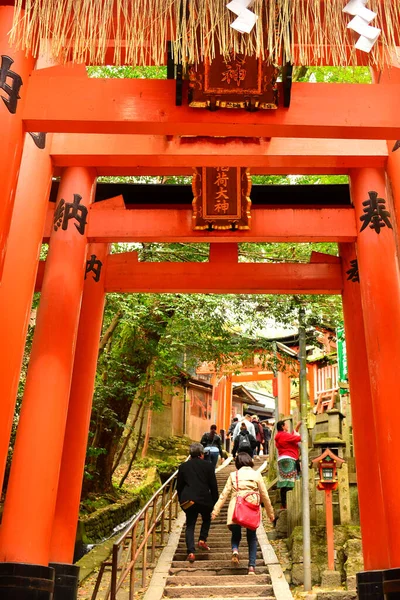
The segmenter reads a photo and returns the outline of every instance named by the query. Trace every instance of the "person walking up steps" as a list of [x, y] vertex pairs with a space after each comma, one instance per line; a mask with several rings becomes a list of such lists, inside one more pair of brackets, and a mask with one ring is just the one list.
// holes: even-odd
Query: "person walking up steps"
[[[212, 512], [211, 517], [213, 521], [216, 518], [225, 502], [230, 496], [230, 501], [228, 509], [227, 526], [231, 530], [232, 564], [236, 566], [239, 564], [239, 548], [242, 532], [241, 526], [234, 523], [232, 519], [238, 494], [243, 496], [254, 491], [254, 495], [249, 496], [248, 500], [254, 504], [258, 503], [258, 494], [272, 523], [274, 519], [274, 513], [262, 475], [257, 471], [253, 470], [254, 462], [247, 452], [240, 452], [235, 459], [236, 471], [231, 473], [223, 490]], [[249, 553], [248, 575], [255, 574], [255, 570], [257, 550], [257, 537], [256, 530], [246, 529], [246, 533]]]
[[234, 445], [232, 452], [234, 459], [238, 452], [247, 452], [251, 458], [253, 454], [256, 447], [256, 440], [254, 436], [248, 431], [247, 426], [247, 422], [243, 421], [240, 425], [240, 430], [239, 435], [235, 438]]
[[202, 518], [202, 523], [199, 536], [198, 548], [202, 550], [211, 550], [206, 543], [211, 523], [211, 512], [214, 505], [218, 499], [218, 490], [216, 477], [214, 467], [211, 462], [204, 461], [204, 448], [200, 443], [195, 443], [190, 446], [190, 459], [179, 466], [177, 480], [177, 492], [179, 501], [182, 508], [186, 514], [186, 543], [188, 555], [187, 560], [192, 563], [195, 561], [195, 550], [194, 531], [198, 516], [200, 513]]
[[221, 442], [221, 437], [216, 433], [217, 429], [217, 425], [211, 425], [210, 432], [204, 433], [202, 437], [200, 443], [204, 446], [205, 460], [210, 460], [214, 467], [216, 468], [218, 461], [219, 456], [223, 457]]

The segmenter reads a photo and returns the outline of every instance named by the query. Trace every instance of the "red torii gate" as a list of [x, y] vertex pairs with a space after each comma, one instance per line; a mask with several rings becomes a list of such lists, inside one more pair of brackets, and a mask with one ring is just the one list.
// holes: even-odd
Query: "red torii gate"
[[[291, 109], [267, 113], [205, 112], [174, 104], [174, 81], [88, 80], [83, 66], [48, 66], [34, 60], [30, 54], [10, 48], [7, 35], [12, 26], [14, 1], [0, 1], [1, 106], [0, 121], [4, 140], [0, 148], [1, 201], [0, 206], [0, 314], [4, 342], [1, 348], [0, 472], [3, 476], [29, 313], [43, 235], [51, 244], [44, 275], [39, 270], [38, 285], [42, 295], [0, 536], [0, 588], [5, 599], [17, 589], [30, 598], [26, 580], [15, 578], [15, 589], [3, 587], [10, 571], [44, 581], [42, 599], [51, 597], [54, 573], [48, 564], [71, 564], [105, 290], [165, 291], [166, 279], [151, 289], [150, 279], [165, 277], [165, 265], [141, 265], [131, 257], [107, 256], [109, 241], [207, 241], [220, 246], [241, 241], [339, 241], [341, 265], [252, 265], [248, 269], [226, 257], [221, 262], [220, 277], [206, 291], [237, 291], [237, 284], [222, 265], [247, 281], [248, 291], [343, 293], [365, 569], [369, 571], [400, 567], [400, 492], [393, 462], [399, 439], [400, 406], [396, 400], [400, 302], [398, 239], [400, 193], [399, 154], [392, 150], [400, 134], [400, 114], [397, 100], [400, 88], [400, 66], [382, 74], [378, 85], [293, 84]], [[189, 210], [166, 209], [158, 222], [150, 208], [126, 211], [117, 205], [91, 206], [98, 174], [187, 174], [192, 165], [220, 165], [222, 156], [227, 165], [253, 167], [257, 173], [349, 173], [353, 209], [270, 208], [254, 211], [252, 230], [237, 232], [191, 231]], [[387, 201], [392, 228], [360, 228], [366, 201], [372, 192]], [[176, 266], [169, 273], [171, 290], [196, 291], [192, 269], [210, 273], [205, 265]], [[62, 174], [57, 204], [60, 227], [55, 230], [52, 210], [47, 207], [52, 174]], [[67, 197], [80, 219], [77, 227], [64, 228], [59, 202]], [[86, 258], [93, 256], [104, 265], [97, 279], [95, 270], [84, 280]], [[47, 132], [45, 147], [37, 148], [24, 131]], [[349, 282], [347, 273], [357, 256], [361, 283]], [[203, 136], [232, 136], [237, 139], [217, 145]], [[169, 136], [202, 136], [193, 144]], [[269, 140], [246, 144], [240, 137]], [[43, 136], [36, 136], [37, 146], [43, 146]], [[292, 59], [302, 54], [295, 46]]]

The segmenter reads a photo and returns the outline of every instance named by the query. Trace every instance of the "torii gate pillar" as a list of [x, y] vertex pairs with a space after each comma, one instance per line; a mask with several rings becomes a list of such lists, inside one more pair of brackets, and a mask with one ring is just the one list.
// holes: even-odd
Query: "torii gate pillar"
[[[18, 598], [41, 600], [51, 600], [53, 592], [54, 569], [49, 568], [51, 534], [55, 510], [77, 332], [84, 280], [87, 241], [86, 230], [88, 207], [94, 195], [96, 171], [72, 166], [64, 171], [60, 185], [40, 303], [15, 446], [0, 535], [0, 595], [3, 600]], [[30, 584], [30, 578], [37, 579], [41, 595]]]
[[351, 172], [351, 194], [355, 208], [358, 227], [357, 250], [361, 296], [372, 399], [377, 440], [379, 465], [385, 497], [386, 520], [389, 533], [388, 540], [388, 563], [384, 564], [385, 568], [400, 568], [400, 489], [393, 451], [400, 445], [400, 406], [396, 392], [398, 388], [398, 370], [392, 366], [397, 364], [399, 359], [400, 319], [400, 279], [394, 230], [389, 227], [394, 216], [386, 214], [388, 208], [385, 181], [385, 172], [381, 169], [365, 168]]
[[104, 283], [108, 245], [99, 243], [89, 245], [86, 267], [86, 275], [82, 300], [69, 403], [55, 513], [50, 550], [50, 564], [56, 571], [55, 600], [57, 596], [57, 585], [60, 581], [63, 600], [76, 600], [79, 568], [72, 564], [73, 560], [80, 501], [93, 396], [105, 298]]
[[26, 136], [16, 194], [15, 203], [8, 240], [2, 280], [0, 286], [0, 328], [3, 342], [0, 346], [0, 363], [3, 367], [0, 381], [0, 489], [2, 485], [8, 450], [17, 393], [35, 284], [51, 185], [53, 169], [48, 147], [41, 149], [37, 148], [31, 138]]
[[0, 281], [2, 277], [7, 241], [11, 220], [17, 182], [25, 134], [22, 121], [22, 111], [28, 85], [28, 79], [34, 65], [34, 60], [32, 56], [22, 51], [16, 51], [9, 46], [8, 34], [12, 27], [14, 9], [13, 2], [0, 2], [0, 136], [2, 141], [0, 145]]
[[[385, 501], [382, 486], [379, 462], [379, 449], [376, 430], [379, 423], [375, 420], [370, 381], [360, 290], [360, 282], [349, 280], [347, 272], [351, 269], [351, 261], [356, 259], [355, 244], [340, 244], [339, 248], [342, 264], [344, 288], [343, 293], [343, 304], [350, 387], [354, 445], [357, 470], [357, 478], [364, 565], [366, 571], [385, 569], [390, 562], [389, 553], [389, 539], [385, 511]], [[363, 574], [359, 574], [359, 583], [363, 582]]]

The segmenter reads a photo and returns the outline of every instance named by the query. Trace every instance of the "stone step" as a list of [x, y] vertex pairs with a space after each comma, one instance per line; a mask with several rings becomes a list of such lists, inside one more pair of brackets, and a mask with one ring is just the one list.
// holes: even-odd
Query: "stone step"
[[[211, 576], [202, 573], [200, 577], [195, 575], [188, 577], [187, 575], [181, 576], [169, 576], [166, 581], [166, 586], [184, 586], [190, 584], [192, 586], [221, 586], [228, 587], [240, 585], [247, 585], [249, 582], [247, 573], [245, 574], [233, 573], [235, 574]], [[252, 583], [259, 585], [269, 585], [271, 582], [269, 575], [259, 574], [249, 576], [252, 578]]]
[[[232, 555], [231, 550], [226, 552], [221, 552], [205, 553], [195, 552], [196, 560], [200, 561], [219, 560], [230, 560]], [[183, 552], [176, 552], [173, 558], [174, 561], [179, 561], [177, 560], [185, 561], [187, 557], [187, 551]], [[241, 560], [248, 560], [248, 550], [240, 552]], [[262, 559], [262, 553], [258, 550], [256, 558]]]
[[[199, 577], [208, 576], [228, 576], [247, 575], [248, 571], [248, 566], [242, 561], [239, 565], [235, 567], [231, 563], [226, 566], [216, 566], [213, 561], [211, 565], [207, 562], [198, 562], [193, 564], [187, 563], [183, 566], [168, 569], [171, 576], [185, 576], [186, 579], [190, 578], [192, 582], [192, 577], [201, 576]], [[261, 575], [262, 574], [268, 576], [269, 572], [267, 566], [256, 566], [256, 574]]]
[[222, 599], [243, 598], [252, 598], [263, 599], [273, 597], [272, 585], [257, 585], [254, 580], [258, 576], [246, 576], [245, 578], [248, 583], [241, 585], [230, 585], [226, 587], [217, 585], [203, 586], [185, 585], [187, 586], [166, 586], [164, 590], [164, 597], [175, 598], [212, 598], [213, 600], [217, 597]]
[[[220, 568], [231, 567], [232, 564], [230, 559], [228, 560], [220, 560], [204, 561], [196, 561], [195, 567], [190, 566], [190, 565], [186, 560], [186, 555], [185, 560], [181, 561], [173, 560], [171, 564], [171, 569], [178, 568], [194, 568], [198, 570], [205, 570], [215, 568]], [[263, 559], [258, 559], [255, 566], [260, 567], [264, 566], [264, 563]], [[243, 560], [240, 560], [240, 564], [242, 564]]]
[[[230, 549], [230, 536], [229, 539], [219, 539], [221, 538], [215, 539], [211, 544], [211, 538], [208, 538], [207, 542], [211, 548], [211, 551], [216, 549], [219, 548], [226, 549], [224, 550]], [[185, 549], [186, 545], [184, 540], [181, 540], [178, 545], [178, 549]], [[242, 546], [245, 541], [241, 543], [240, 547], [242, 550]], [[197, 549], [201, 552], [203, 550]]]

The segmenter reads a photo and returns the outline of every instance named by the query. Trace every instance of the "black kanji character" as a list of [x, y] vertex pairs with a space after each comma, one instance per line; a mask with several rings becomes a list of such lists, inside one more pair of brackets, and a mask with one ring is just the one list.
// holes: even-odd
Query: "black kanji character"
[[42, 132], [37, 132], [39, 133], [33, 132], [28, 132], [29, 134], [32, 138], [35, 144], [39, 149], [43, 149], [45, 148], [46, 140], [46, 133]]
[[359, 280], [358, 260], [356, 259], [350, 261], [351, 268], [345, 272], [348, 276], [346, 280], [354, 282], [359, 282]]
[[369, 198], [370, 199], [363, 202], [364, 207], [363, 212], [366, 213], [359, 218], [363, 223], [360, 232], [361, 232], [369, 225], [371, 229], [374, 229], [379, 235], [381, 228], [386, 226], [392, 230], [392, 226], [390, 220], [390, 213], [386, 209], [386, 201], [382, 198], [378, 198], [378, 193], [374, 191], [368, 192]]
[[86, 262], [85, 279], [86, 279], [88, 273], [92, 272], [94, 273], [93, 278], [95, 282], [98, 282], [100, 278], [102, 266], [103, 263], [94, 255], [92, 254], [89, 261], [88, 259]]
[[[8, 96], [8, 98], [1, 96], [2, 99], [10, 113], [15, 114], [17, 107], [17, 103], [20, 98], [19, 93], [20, 89], [23, 84], [22, 79], [18, 74], [10, 70], [10, 66], [15, 62], [9, 57], [1, 54], [0, 79], [0, 87]], [[11, 85], [7, 83], [7, 78], [11, 79], [12, 83]]]
[[74, 225], [82, 236], [85, 231], [85, 227], [87, 223], [86, 219], [87, 217], [88, 211], [87, 207], [79, 204], [82, 198], [79, 194], [74, 194], [74, 201], [71, 203], [66, 203], [64, 199], [61, 199], [55, 210], [53, 222], [55, 232], [61, 226], [63, 230], [67, 230], [68, 226], [68, 222], [70, 219], [74, 219], [79, 223]]

